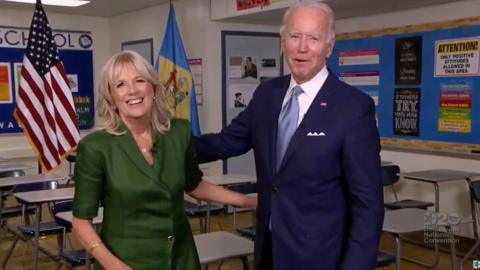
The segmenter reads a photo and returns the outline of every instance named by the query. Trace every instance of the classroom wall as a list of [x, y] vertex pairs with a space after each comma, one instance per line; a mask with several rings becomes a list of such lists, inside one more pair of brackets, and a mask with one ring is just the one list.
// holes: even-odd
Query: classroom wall
[[[480, 10], [480, 1], [476, 0], [472, 1], [460, 1], [453, 3], [439, 5], [371, 16], [337, 20], [337, 33], [352, 32], [375, 29], [445, 21], [470, 17], [475, 17], [479, 15], [478, 10]], [[400, 166], [402, 171], [411, 171], [433, 169], [448, 169], [463, 170], [475, 172], [480, 172], [479, 160], [463, 158], [405, 152], [383, 150], [381, 153], [382, 159], [394, 162]], [[468, 188], [465, 181], [455, 181], [452, 182], [440, 184], [440, 211], [460, 214], [464, 221], [470, 217], [470, 209], [468, 197]], [[407, 180], [396, 188], [398, 189], [400, 198], [416, 198], [434, 202], [434, 187], [430, 184]], [[472, 236], [472, 225], [466, 225], [459, 228], [455, 233], [459, 235], [468, 236]], [[385, 200], [393, 200], [393, 194], [387, 190]]]

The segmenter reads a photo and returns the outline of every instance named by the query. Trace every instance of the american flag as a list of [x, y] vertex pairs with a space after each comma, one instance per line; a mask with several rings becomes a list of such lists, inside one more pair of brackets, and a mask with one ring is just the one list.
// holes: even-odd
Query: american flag
[[40, 1], [37, 1], [30, 29], [29, 37], [23, 60], [23, 65], [14, 115], [30, 142], [44, 170], [49, 171], [59, 166], [66, 155], [75, 149], [80, 137], [76, 119], [74, 104], [67, 77], [62, 63], [59, 58], [57, 47], [53, 38], [49, 23]]

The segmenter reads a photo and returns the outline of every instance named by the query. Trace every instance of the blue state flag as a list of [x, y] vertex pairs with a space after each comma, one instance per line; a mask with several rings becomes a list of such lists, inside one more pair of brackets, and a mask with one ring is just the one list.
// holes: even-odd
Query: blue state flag
[[173, 4], [170, 4], [169, 13], [165, 33], [157, 61], [155, 66], [158, 72], [159, 78], [165, 89], [164, 95], [166, 104], [169, 108], [171, 113], [176, 117], [190, 120], [192, 128], [192, 132], [195, 137], [201, 135], [199, 124], [196, 99], [195, 90], [192, 74], [190, 70], [178, 27], [176, 22], [176, 18]]

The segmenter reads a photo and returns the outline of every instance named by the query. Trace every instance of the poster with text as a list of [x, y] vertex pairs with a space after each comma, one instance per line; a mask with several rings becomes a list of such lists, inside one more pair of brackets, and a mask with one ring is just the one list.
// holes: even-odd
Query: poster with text
[[354, 71], [350, 72], [341, 72], [339, 75], [339, 79], [350, 85], [355, 86], [380, 85], [379, 84], [380, 78], [379, 71]]
[[452, 81], [450, 82], [445, 82], [441, 83], [439, 103], [438, 131], [444, 132], [471, 133], [471, 124], [472, 120], [471, 118], [472, 96], [472, 81]]
[[253, 8], [258, 7], [268, 6], [270, 4], [270, 0], [236, 0], [237, 8], [237, 10], [242, 10], [249, 9]]
[[393, 117], [394, 134], [398, 135], [419, 136], [420, 134], [419, 128], [420, 104], [420, 88], [396, 88], [394, 92]]
[[360, 50], [340, 51], [339, 54], [339, 66], [360, 65], [379, 64], [379, 49], [363, 49], [365, 50]]
[[472, 38], [441, 40], [435, 42], [435, 77], [473, 76], [479, 75], [479, 69], [480, 45], [479, 47], [480, 37], [470, 37]]
[[422, 37], [418, 36], [417, 37], [397, 38], [395, 42], [395, 85], [417, 85], [421, 83], [422, 55]]

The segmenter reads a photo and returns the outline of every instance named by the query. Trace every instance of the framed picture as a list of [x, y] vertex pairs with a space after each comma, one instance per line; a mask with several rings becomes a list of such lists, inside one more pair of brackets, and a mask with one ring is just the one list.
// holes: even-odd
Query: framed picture
[[121, 50], [131, 50], [136, 52], [143, 56], [145, 59], [153, 65], [153, 39], [151, 38], [149, 39], [138, 40], [132, 41], [122, 42], [121, 45]]

